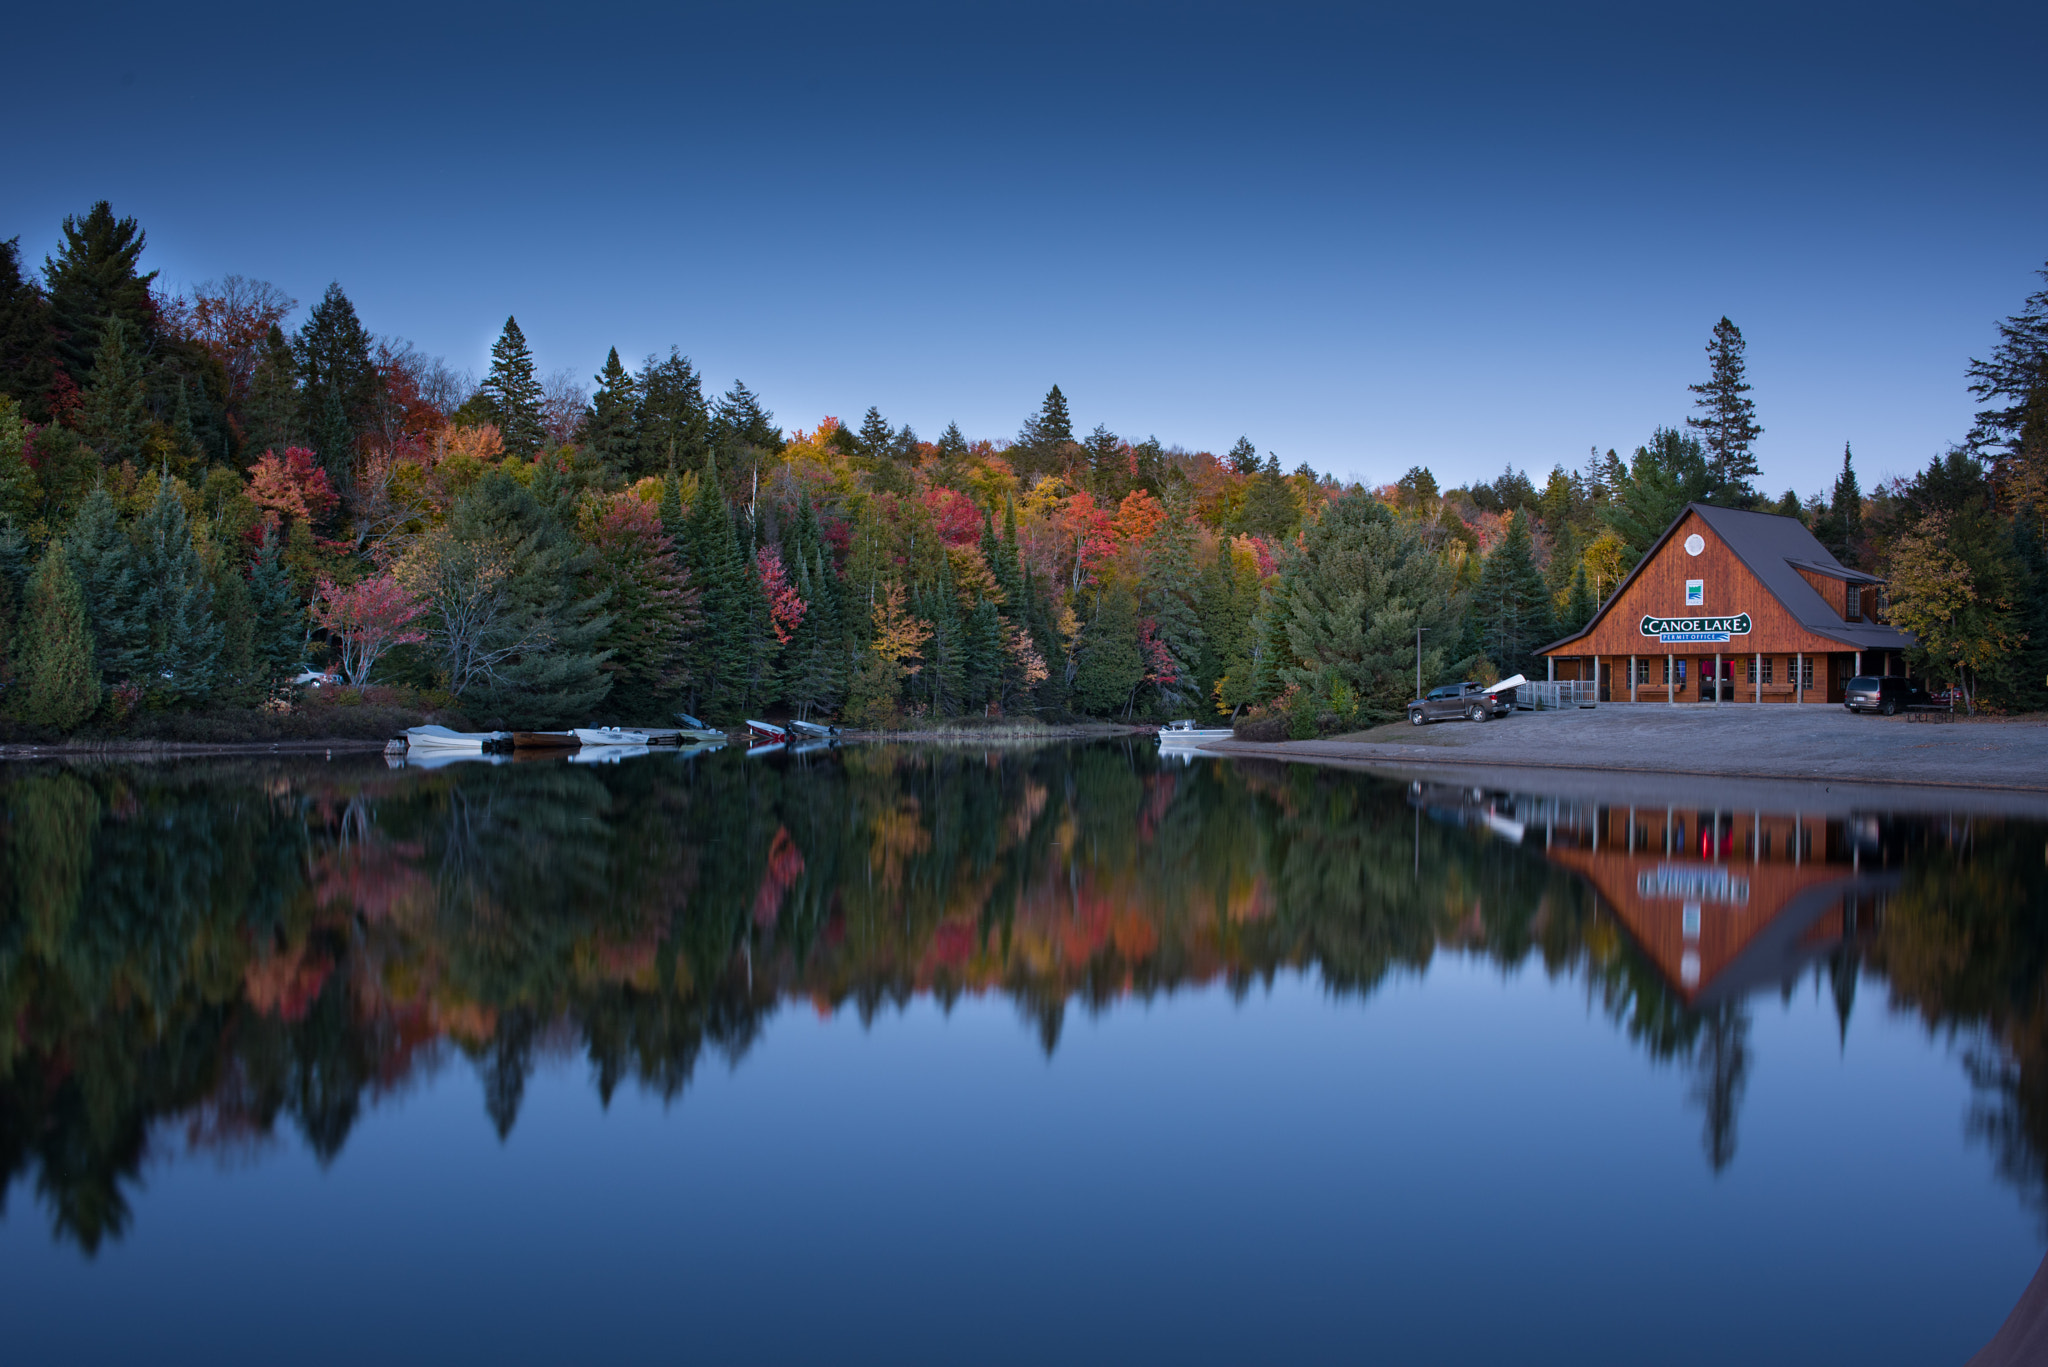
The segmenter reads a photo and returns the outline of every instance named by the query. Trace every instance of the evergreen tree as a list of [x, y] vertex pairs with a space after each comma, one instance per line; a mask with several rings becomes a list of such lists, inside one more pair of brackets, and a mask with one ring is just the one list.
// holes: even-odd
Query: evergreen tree
[[1367, 491], [1356, 489], [1329, 504], [1306, 528], [1270, 612], [1284, 631], [1283, 662], [1274, 666], [1281, 683], [1296, 685], [1322, 699], [1336, 680], [1350, 689], [1362, 718], [1375, 721], [1398, 716], [1412, 693], [1417, 627], [1424, 629], [1424, 670], [1428, 675], [1439, 671], [1458, 616], [1449, 570], [1428, 548], [1418, 528], [1390, 511]]
[[969, 454], [970, 448], [968, 443], [956, 422], [950, 422], [941, 434], [936, 443], [936, 450], [942, 461], [955, 462], [965, 458]]
[[1260, 460], [1256, 448], [1247, 436], [1241, 436], [1230, 450], [1226, 459], [1229, 467], [1233, 472], [1241, 476], [1249, 477], [1260, 469]]
[[186, 701], [200, 701], [210, 695], [218, 680], [224, 630], [213, 609], [213, 588], [194, 544], [187, 516], [173, 479], [167, 476], [160, 479], [156, 495], [135, 528], [137, 599], [143, 630], [143, 682], [151, 691]]
[[1299, 522], [1300, 512], [1293, 490], [1282, 473], [1276, 457], [1269, 454], [1259, 472], [1249, 480], [1239, 521], [1243, 531], [1267, 537], [1282, 537], [1291, 532]]
[[762, 406], [759, 399], [743, 382], [736, 379], [731, 387], [715, 406], [710, 423], [711, 440], [720, 451], [730, 453], [728, 461], [736, 459], [738, 453], [749, 448], [770, 453], [779, 453], [785, 445], [781, 430], [773, 425], [773, 414]]
[[743, 510], [734, 510], [733, 536], [738, 549], [739, 574], [737, 583], [744, 627], [741, 678], [743, 685], [743, 708], [758, 712], [778, 696], [779, 676], [776, 664], [781, 651], [761, 574], [753, 523]]
[[2024, 634], [2006, 671], [2008, 682], [2002, 690], [2012, 706], [2034, 712], [2048, 706], [2048, 539], [2041, 534], [2042, 519], [2031, 502], [2020, 503], [2008, 528], [2011, 542], [2009, 557], [2017, 586], [2015, 624]]
[[1024, 573], [1020, 552], [1014, 500], [1005, 495], [1003, 527], [990, 565], [1004, 596], [1005, 615], [1016, 623], [1024, 620]]
[[662, 495], [658, 508], [664, 534], [668, 536], [681, 563], [688, 564], [687, 520], [682, 495], [682, 482], [675, 470], [670, 469], [664, 477]]
[[1599, 516], [1619, 536], [1625, 546], [1625, 570], [1634, 566], [1690, 502], [1706, 498], [1710, 484], [1704, 452], [1698, 439], [1678, 430], [1659, 427], [1648, 444], [1636, 449], [1628, 474]]
[[289, 447], [303, 444], [306, 439], [301, 424], [303, 400], [299, 390], [296, 362], [281, 327], [272, 323], [260, 350], [241, 415], [245, 454], [253, 465], [253, 457], [269, 451], [282, 457]]
[[959, 608], [950, 556], [940, 555], [937, 578], [919, 596], [916, 614], [930, 624], [932, 631], [923, 651], [925, 667], [916, 678], [916, 685], [922, 689], [936, 715], [957, 715], [965, 704], [968, 681], [966, 629]]
[[1153, 621], [1156, 637], [1174, 660], [1176, 680], [1160, 690], [1167, 701], [1176, 703], [1200, 694], [1199, 669], [1206, 638], [1195, 605], [1199, 590], [1194, 563], [1193, 500], [1186, 483], [1178, 478], [1170, 481], [1164, 501], [1165, 517], [1150, 543], [1142, 594], [1142, 612]]
[[250, 568], [248, 583], [252, 614], [251, 653], [257, 679], [265, 691], [277, 687], [303, 655], [307, 631], [307, 617], [282, 556], [282, 543], [274, 524], [265, 523], [258, 551]]
[[259, 701], [264, 681], [256, 650], [257, 623], [254, 602], [238, 556], [225, 553], [219, 555], [210, 577], [214, 613], [221, 627], [217, 685], [220, 692], [245, 705]]
[[96, 675], [110, 686], [144, 677], [148, 631], [144, 617], [135, 546], [122, 526], [116, 504], [102, 485], [86, 496], [72, 522], [67, 537], [67, 558], [82, 593], [94, 650]]
[[492, 364], [480, 390], [496, 420], [506, 454], [529, 460], [541, 450], [546, 440], [542, 407], [543, 393], [527, 343], [514, 317], [509, 315], [498, 339], [492, 347]]
[[1038, 412], [1027, 417], [1011, 455], [1022, 473], [1054, 472], [1063, 469], [1075, 440], [1067, 400], [1055, 384], [1046, 395]]
[[1755, 421], [1754, 402], [1747, 397], [1751, 387], [1745, 379], [1745, 342], [1739, 329], [1725, 315], [1716, 325], [1706, 349], [1710, 359], [1710, 376], [1706, 383], [1688, 386], [1696, 396], [1697, 415], [1686, 418], [1687, 426], [1700, 433], [1705, 450], [1710, 497], [1734, 506], [1746, 506], [1756, 498], [1752, 482], [1759, 472], [1752, 446], [1763, 430]]
[[1584, 628], [1591, 620], [1597, 609], [1587, 576], [1584, 563], [1580, 561], [1576, 565], [1566, 600], [1557, 621], [1556, 628], [1560, 637], [1572, 634]]
[[1815, 530], [1818, 537], [1831, 553], [1848, 566], [1858, 567], [1863, 536], [1862, 497], [1858, 480], [1854, 471], [1850, 445], [1845, 442], [1842, 471], [1833, 484], [1828, 510]]
[[743, 573], [733, 523], [721, 491], [715, 456], [707, 456], [703, 477], [686, 519], [683, 541], [691, 579], [700, 592], [704, 627], [695, 637], [689, 655], [689, 711], [715, 719], [736, 720], [746, 701], [747, 641], [751, 613], [742, 582]]
[[22, 635], [26, 645], [21, 663], [23, 720], [68, 731], [83, 722], [100, 705], [101, 683], [93, 664], [93, 650], [80, 586], [71, 571], [62, 541], [53, 541], [28, 581]]
[[1006, 654], [1002, 619], [994, 602], [983, 596], [963, 622], [963, 702], [967, 708], [984, 709], [1000, 692]]
[[1127, 709], [1146, 672], [1139, 634], [1138, 607], [1135, 595], [1126, 585], [1116, 584], [1098, 592], [1093, 615], [1083, 632], [1073, 687], [1074, 699], [1084, 713], [1100, 716], [1112, 715]]
[[638, 433], [637, 460], [628, 473], [637, 478], [659, 473], [673, 466], [680, 470], [701, 470], [706, 478], [704, 489], [712, 488], [708, 413], [699, 376], [688, 358], [673, 347], [667, 359], [648, 357], [635, 381], [638, 402], [636, 426]]
[[1165, 469], [1164, 451], [1156, 436], [1149, 436], [1146, 440], [1135, 445], [1131, 452], [1131, 464], [1133, 472], [1133, 487], [1155, 492], [1160, 488]]
[[52, 333], [49, 304], [34, 280], [22, 275], [18, 237], [0, 243], [0, 395], [14, 399], [29, 420], [40, 424], [51, 420], [50, 401], [54, 370], [55, 337]]
[[869, 407], [854, 437], [859, 455], [879, 467], [890, 461], [895, 451], [895, 431], [875, 406]]
[[657, 516], [636, 500], [626, 500], [606, 513], [595, 530], [595, 586], [604, 592], [610, 621], [601, 643], [610, 656], [604, 665], [614, 678], [607, 705], [624, 721], [659, 719], [673, 706], [684, 683], [691, 638], [699, 628], [698, 596]]
[[130, 329], [130, 350], [146, 352], [155, 339], [155, 311], [149, 292], [157, 272], [138, 273], [136, 266], [147, 239], [134, 218], [116, 219], [107, 201], [96, 202], [82, 220], [67, 216], [62, 225], [63, 242], [56, 257], [45, 261], [46, 288], [58, 364], [82, 390], [91, 383], [104, 329], [110, 320], [119, 319]]
[[615, 346], [609, 350], [604, 367], [595, 377], [597, 386], [580, 435], [583, 446], [611, 472], [620, 476], [635, 468], [639, 437], [637, 429], [638, 390], [634, 379], [622, 364]]
[[359, 438], [372, 424], [382, 384], [370, 355], [370, 336], [338, 283], [331, 283], [295, 337], [293, 348], [300, 388], [301, 413], [298, 426], [307, 435], [336, 488], [346, 487], [352, 474]]
[[11, 526], [32, 521], [40, 510], [42, 502], [41, 480], [28, 457], [27, 433], [21, 420], [20, 407], [12, 397], [0, 393], [0, 520]]
[[817, 537], [813, 512], [806, 494], [799, 508], [799, 529], [809, 523], [811, 535], [800, 531], [785, 544], [785, 558], [797, 566], [796, 588], [807, 605], [806, 613], [786, 652], [785, 697], [800, 719], [808, 719], [814, 712], [834, 709], [845, 687], [845, 636], [839, 595], [822, 541]]
[[595, 558], [531, 492], [502, 472], [491, 472], [455, 503], [445, 531], [453, 547], [484, 564], [506, 567], [497, 587], [497, 611], [476, 642], [477, 658], [489, 660], [489, 669], [478, 670], [462, 694], [466, 706], [479, 715], [528, 729], [586, 722], [612, 685], [601, 640], [611, 621], [602, 595], [583, 591]]
[[1486, 558], [1466, 615], [1466, 648], [1486, 656], [1503, 675], [1542, 673], [1542, 662], [1534, 651], [1556, 639], [1558, 633], [1549, 591], [1533, 560], [1529, 519], [1526, 510], [1517, 510], [1500, 545]]
[[1084, 443], [1093, 494], [1107, 504], [1118, 501], [1134, 487], [1134, 472], [1130, 450], [1122, 440], [1104, 425], [1098, 423]]
[[80, 416], [80, 431], [106, 464], [143, 460], [151, 426], [140, 361], [129, 345], [129, 329], [124, 319], [112, 318], [99, 330], [101, 342], [94, 359], [92, 385], [86, 392]]

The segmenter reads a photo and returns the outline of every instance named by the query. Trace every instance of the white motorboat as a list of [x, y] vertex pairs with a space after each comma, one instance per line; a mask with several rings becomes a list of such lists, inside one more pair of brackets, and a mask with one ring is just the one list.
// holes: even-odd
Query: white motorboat
[[497, 746], [509, 739], [508, 733], [496, 731], [463, 733], [438, 725], [424, 725], [408, 728], [405, 733], [408, 752], [434, 750], [479, 753]]
[[616, 746], [646, 746], [653, 742], [649, 733], [643, 730], [612, 727], [597, 728], [577, 728], [572, 733], [583, 747]]
[[1161, 748], [1183, 748], [1231, 738], [1234, 733], [1230, 728], [1197, 728], [1191, 719], [1184, 719], [1163, 725], [1158, 734], [1158, 741]]

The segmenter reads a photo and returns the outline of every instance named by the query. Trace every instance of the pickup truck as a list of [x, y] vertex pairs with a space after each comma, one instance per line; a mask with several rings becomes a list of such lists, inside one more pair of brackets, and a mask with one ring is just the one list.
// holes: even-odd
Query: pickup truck
[[1408, 720], [1419, 727], [1427, 722], [1462, 717], [1475, 722], [1482, 722], [1511, 713], [1514, 707], [1513, 689], [1494, 686], [1495, 692], [1488, 692], [1485, 685], [1467, 681], [1431, 689], [1422, 699], [1410, 701], [1407, 708]]

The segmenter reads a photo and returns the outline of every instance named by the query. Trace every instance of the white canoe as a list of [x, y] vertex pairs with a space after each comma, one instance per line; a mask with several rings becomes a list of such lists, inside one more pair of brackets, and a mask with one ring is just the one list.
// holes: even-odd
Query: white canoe
[[574, 729], [573, 733], [583, 747], [608, 746], [645, 746], [651, 743], [651, 736], [646, 731], [608, 727], [591, 729], [585, 728]]
[[505, 739], [506, 732], [461, 733], [436, 724], [407, 728], [405, 733], [409, 750], [442, 750], [479, 752]]

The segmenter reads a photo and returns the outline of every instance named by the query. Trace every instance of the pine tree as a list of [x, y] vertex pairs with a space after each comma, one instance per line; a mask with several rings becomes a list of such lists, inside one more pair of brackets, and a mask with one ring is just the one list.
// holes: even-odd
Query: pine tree
[[145, 352], [154, 338], [155, 311], [149, 292], [157, 272], [138, 273], [136, 266], [147, 239], [134, 218], [116, 219], [107, 201], [96, 202], [82, 220], [67, 216], [62, 223], [63, 242], [57, 257], [45, 261], [46, 287], [58, 363], [81, 390], [91, 384], [104, 328], [110, 320], [120, 319], [130, 329], [130, 350]]
[[147, 635], [135, 548], [124, 528], [112, 498], [103, 486], [95, 487], [82, 503], [67, 533], [67, 558], [81, 590], [94, 649], [95, 672], [109, 687], [144, 677]]
[[615, 347], [610, 349], [603, 369], [595, 376], [597, 386], [583, 425], [581, 440], [586, 449], [616, 475], [622, 475], [635, 467], [635, 454], [638, 448], [637, 413], [639, 394], [634, 379], [624, 367]]
[[895, 431], [875, 406], [870, 406], [857, 430], [855, 438], [859, 454], [862, 458], [880, 465], [888, 463], [895, 452]]
[[628, 473], [636, 477], [659, 474], [673, 465], [681, 471], [702, 470], [705, 476], [704, 489], [713, 489], [709, 417], [700, 377], [687, 357], [673, 347], [667, 359], [648, 357], [635, 381], [638, 402], [636, 426], [638, 434], [637, 459]]
[[1299, 522], [1301, 513], [1291, 486], [1281, 472], [1276, 456], [1269, 454], [1258, 473], [1249, 480], [1239, 521], [1243, 531], [1267, 537], [1282, 537], [1291, 532]]
[[924, 690], [936, 715], [957, 715], [964, 705], [968, 681], [966, 632], [956, 595], [956, 585], [949, 556], [940, 555], [936, 580], [919, 595], [917, 615], [929, 623], [933, 631], [924, 649], [925, 667], [915, 681]]
[[682, 562], [687, 563], [688, 558], [687, 523], [685, 507], [682, 497], [682, 480], [672, 468], [663, 478], [662, 496], [658, 508], [664, 534], [668, 536]]
[[1198, 671], [1204, 647], [1204, 633], [1195, 605], [1199, 590], [1194, 563], [1193, 504], [1191, 493], [1183, 479], [1169, 481], [1164, 506], [1166, 515], [1150, 545], [1143, 587], [1142, 612], [1153, 621], [1156, 637], [1175, 662], [1176, 680], [1160, 689], [1169, 702], [1179, 702], [1199, 695]]
[[733, 536], [737, 549], [738, 574], [736, 584], [741, 611], [737, 619], [744, 624], [740, 674], [743, 705], [749, 711], [761, 710], [779, 694], [779, 675], [776, 666], [781, 647], [775, 632], [767, 596], [761, 578], [754, 528], [743, 510], [734, 510]]
[[716, 719], [735, 720], [744, 705], [747, 656], [746, 632], [751, 628], [750, 612], [741, 581], [742, 573], [733, 522], [721, 491], [715, 457], [708, 455], [702, 480], [685, 521], [683, 544], [691, 580], [701, 594], [702, 630], [695, 635], [689, 655], [689, 711]]
[[984, 709], [1000, 692], [1005, 656], [1003, 622], [996, 606], [990, 599], [982, 597], [963, 622], [962, 697], [966, 708]]
[[18, 237], [0, 243], [0, 395], [14, 399], [30, 422], [47, 423], [51, 416], [49, 404], [54, 376], [55, 344], [48, 303], [35, 281], [22, 275]]
[[253, 458], [268, 451], [281, 455], [290, 447], [307, 441], [301, 423], [303, 402], [298, 383], [296, 362], [281, 328], [273, 322], [260, 349], [247, 398], [240, 416], [244, 437], [244, 454], [253, 465]]
[[1075, 441], [1067, 400], [1055, 384], [1047, 394], [1039, 410], [1025, 420], [1011, 456], [1022, 473], [1052, 472], [1064, 467], [1068, 450]]
[[1083, 712], [1099, 716], [1113, 715], [1127, 708], [1146, 671], [1140, 640], [1136, 597], [1127, 586], [1117, 583], [1099, 592], [1093, 615], [1084, 630], [1073, 688], [1074, 698]]
[[1534, 563], [1527, 510], [1517, 510], [1500, 545], [1486, 558], [1467, 612], [1467, 648], [1487, 657], [1503, 675], [1540, 673], [1542, 664], [1534, 651], [1558, 637], [1549, 591]]
[[492, 350], [492, 363], [481, 389], [496, 419], [504, 449], [508, 455], [528, 460], [540, 451], [546, 440], [542, 409], [543, 393], [526, 340], [514, 317], [509, 315]]
[[1022, 622], [1025, 586], [1014, 500], [1005, 495], [1003, 527], [990, 565], [1004, 596], [1005, 615], [1014, 622]]
[[223, 631], [213, 609], [213, 588], [194, 544], [187, 516], [173, 478], [163, 476], [151, 504], [135, 527], [138, 608], [143, 628], [142, 680], [151, 691], [187, 701], [199, 701], [210, 695], [218, 679]]
[[80, 431], [107, 464], [142, 460], [151, 428], [141, 363], [129, 344], [129, 329], [124, 319], [110, 319], [100, 330], [101, 343], [94, 357], [92, 386], [87, 390], [80, 416]]
[[353, 471], [358, 440], [371, 424], [382, 384], [370, 356], [370, 336], [338, 283], [330, 283], [321, 300], [312, 309], [292, 344], [300, 386], [300, 429], [308, 436], [335, 486], [345, 488]]
[[1697, 438], [1675, 429], [1659, 427], [1647, 445], [1636, 448], [1628, 473], [1618, 484], [1599, 517], [1619, 536], [1626, 548], [1624, 570], [1634, 566], [1690, 502], [1706, 498], [1710, 482], [1704, 450]]
[[1745, 380], [1745, 342], [1739, 329], [1725, 315], [1716, 325], [1706, 349], [1710, 359], [1710, 376], [1706, 383], [1688, 386], [1696, 396], [1698, 415], [1686, 418], [1687, 426], [1700, 433], [1705, 450], [1710, 496], [1735, 506], [1745, 506], [1756, 498], [1752, 482], [1759, 472], [1752, 445], [1764, 430], [1756, 424], [1754, 402], [1747, 397], [1751, 387]]
[[1257, 472], [1261, 463], [1255, 446], [1247, 436], [1241, 436], [1228, 453], [1227, 460], [1230, 469], [1236, 474], [1247, 477]]
[[1590, 622], [1597, 608], [1587, 576], [1584, 562], [1580, 561], [1576, 565], [1566, 600], [1557, 620], [1556, 627], [1559, 636], [1565, 636], [1578, 632]]
[[779, 453], [785, 445], [781, 430], [773, 425], [773, 414], [762, 406], [759, 399], [743, 382], [736, 379], [731, 387], [715, 406], [711, 419], [710, 432], [713, 444], [732, 461], [749, 448], [770, 453]]
[[221, 627], [217, 685], [220, 692], [246, 705], [261, 697], [263, 678], [256, 651], [256, 614], [253, 600], [237, 554], [220, 554], [210, 577], [214, 613]]
[[1085, 442], [1091, 489], [1097, 498], [1106, 503], [1118, 501], [1133, 488], [1134, 473], [1130, 451], [1126, 444], [1104, 425], [1098, 423]]
[[1834, 483], [1827, 512], [1816, 529], [1817, 535], [1830, 552], [1846, 565], [1856, 567], [1860, 558], [1859, 550], [1863, 537], [1862, 498], [1860, 486], [1854, 471], [1850, 445], [1845, 442], [1842, 471]]
[[93, 652], [80, 585], [72, 573], [62, 540], [52, 542], [28, 582], [22, 634], [27, 645], [21, 667], [23, 689], [22, 716], [25, 721], [69, 731], [85, 720], [100, 705], [101, 683], [93, 664]]
[[273, 524], [265, 524], [257, 554], [250, 568], [248, 586], [252, 613], [251, 648], [258, 679], [266, 691], [279, 685], [304, 652], [307, 629], [306, 613], [282, 556], [282, 544]]
[[1440, 669], [1458, 619], [1448, 568], [1430, 551], [1414, 523], [1396, 516], [1367, 491], [1355, 490], [1331, 503], [1306, 527], [1270, 613], [1283, 629], [1285, 662], [1274, 665], [1281, 683], [1296, 685], [1322, 699], [1336, 680], [1347, 686], [1363, 719], [1379, 721], [1398, 715], [1412, 694], [1417, 627], [1424, 629], [1424, 669], [1431, 674]]

